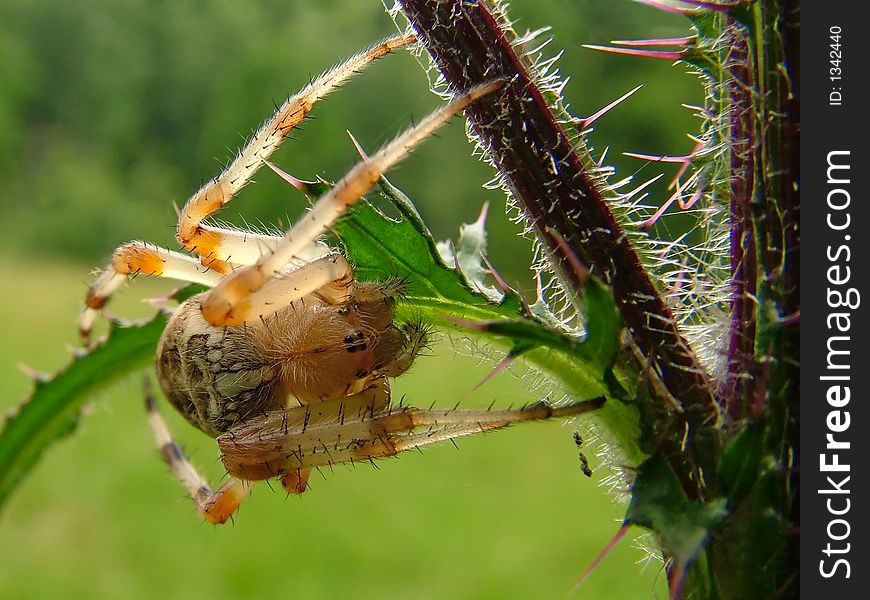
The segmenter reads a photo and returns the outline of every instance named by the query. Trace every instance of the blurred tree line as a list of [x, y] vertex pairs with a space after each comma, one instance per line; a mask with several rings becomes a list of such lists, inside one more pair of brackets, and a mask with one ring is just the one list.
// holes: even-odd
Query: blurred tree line
[[[325, 68], [395, 30], [379, 0], [189, 1], [131, 0], [0, 0], [0, 257], [20, 259], [30, 256], [66, 259], [89, 266], [102, 265], [116, 245], [131, 239], [145, 239], [173, 248], [174, 208], [207, 178], [212, 177], [279, 102]], [[618, 156], [624, 150], [678, 154], [692, 149], [684, 134], [698, 126], [681, 102], [698, 103], [700, 91], [695, 79], [664, 63], [604, 55], [580, 48], [581, 43], [605, 43], [615, 38], [686, 35], [686, 21], [624, 0], [523, 0], [510, 6], [518, 32], [554, 25], [550, 54], [567, 49], [558, 66], [571, 80], [564, 92], [576, 115], [588, 115], [637, 84], [646, 85], [634, 98], [597, 123], [591, 141], [600, 148], [611, 146], [608, 159], [624, 177], [641, 168], [639, 178], [648, 179], [661, 169]], [[345, 131], [350, 130], [371, 151], [438, 104], [417, 61], [405, 52], [386, 58], [319, 105], [311, 118], [273, 158], [289, 172], [306, 180], [318, 175], [335, 181], [357, 157]], [[392, 173], [391, 180], [412, 197], [438, 237], [454, 236], [460, 223], [475, 220], [484, 201], [490, 201], [490, 257], [510, 280], [527, 282], [528, 242], [516, 238], [518, 228], [502, 216], [503, 194], [480, 188], [491, 176], [491, 170], [473, 157], [457, 122]], [[219, 217], [236, 225], [285, 226], [304, 206], [303, 197], [265, 170]], [[665, 192], [659, 187], [653, 201], [663, 201]]]

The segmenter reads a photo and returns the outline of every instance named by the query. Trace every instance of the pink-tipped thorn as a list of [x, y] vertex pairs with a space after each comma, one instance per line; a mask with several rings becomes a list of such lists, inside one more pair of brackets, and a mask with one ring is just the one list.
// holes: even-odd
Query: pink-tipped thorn
[[682, 210], [687, 210], [693, 207], [696, 202], [700, 199], [706, 189], [704, 186], [699, 186], [695, 191], [687, 202], [683, 202], [679, 196], [677, 199], [678, 207]]
[[632, 47], [637, 46], [687, 46], [696, 39], [694, 36], [686, 36], [688, 37], [664, 38], [659, 38], [632, 40], [613, 40], [609, 43], [620, 46], [628, 46]]
[[364, 161], [369, 158], [368, 154], [367, 154], [353, 134], [347, 129], [346, 131], [359, 155]]
[[[503, 292], [513, 292], [513, 291], [490, 263], [485, 255], [481, 253], [480, 257], [490, 273], [496, 281], [497, 284]], [[478, 226], [481, 230], [485, 230], [485, 224], [488, 214], [489, 202], [487, 201], [483, 203], [477, 220], [473, 225]]]
[[694, 9], [700, 8], [723, 13], [728, 13], [735, 5], [722, 4], [718, 4], [701, 0], [676, 0], [677, 2], [688, 5], [692, 8], [680, 8], [654, 0], [636, 0], [639, 2], [658, 9], [671, 13], [684, 15], [688, 14]]
[[692, 6], [694, 8], [699, 8], [727, 14], [735, 7], [735, 4], [721, 4], [699, 0], [677, 0], [678, 2]]
[[553, 237], [559, 247], [567, 258], [574, 273], [578, 281], [583, 282], [589, 276], [589, 270], [576, 253], [568, 244], [561, 233], [552, 228], [548, 227], [546, 230], [547, 235]]
[[486, 256], [481, 256], [481, 257], [489, 272], [493, 277], [499, 287], [504, 294], [509, 292], [516, 293], [514, 289], [510, 287], [495, 269], [489, 261]]
[[591, 564], [587, 567], [583, 573], [578, 579], [573, 587], [572, 591], [576, 591], [588, 577], [626, 534], [630, 526], [624, 523], [613, 537], [598, 554]]
[[703, 147], [705, 143], [701, 140], [695, 140], [696, 144], [687, 158], [680, 167], [669, 185], [669, 189], [675, 189], [680, 179], [688, 168], [694, 158]]
[[309, 186], [317, 182], [306, 181], [296, 178], [268, 160], [262, 161], [275, 173], [284, 180], [295, 188], [304, 193], [307, 192]]
[[670, 60], [681, 60], [684, 54], [680, 51], [641, 50], [643, 49], [614, 47], [589, 44], [582, 44], [584, 48], [617, 54], [621, 54], [642, 57]]
[[674, 6], [653, 0], [636, 0], [639, 2], [660, 10], [675, 14], [684, 15], [689, 11]]
[[465, 400], [470, 395], [479, 389], [497, 375], [506, 369], [513, 361], [515, 357], [514, 355], [509, 353], [478, 383], [461, 398], [460, 402]]
[[686, 183], [684, 186], [678, 186], [673, 195], [648, 219], [639, 224], [641, 228], [650, 228], [666, 211], [676, 201], [680, 209], [685, 210], [690, 209], [700, 198], [705, 190], [705, 187], [701, 186], [698, 187], [688, 201], [682, 201], [682, 195], [683, 189], [687, 186], [692, 184], [698, 178], [698, 173], [695, 173]]
[[640, 89], [643, 85], [639, 85], [634, 88], [620, 97], [610, 103], [592, 115], [580, 120], [580, 127], [585, 128], [589, 126], [599, 118], [624, 101]]
[[660, 156], [647, 154], [628, 152], [624, 152], [623, 155], [630, 157], [653, 162], [657, 162], [676, 163], [681, 165], [677, 173], [669, 184], [667, 189], [677, 189], [680, 177], [685, 173], [697, 153], [704, 145], [704, 141], [698, 141], [690, 154], [685, 156]]
[[482, 206], [478, 218], [474, 224], [483, 228], [484, 228], [486, 220], [488, 214], [489, 202], [485, 201]]

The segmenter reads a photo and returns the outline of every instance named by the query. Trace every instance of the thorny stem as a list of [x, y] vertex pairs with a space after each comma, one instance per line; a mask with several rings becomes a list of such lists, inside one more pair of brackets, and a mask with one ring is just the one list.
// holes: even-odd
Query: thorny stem
[[684, 412], [677, 415], [657, 406], [655, 419], [661, 428], [659, 441], [689, 499], [705, 497], [713, 482], [703, 480], [715, 473], [717, 404], [709, 377], [678, 330], [672, 312], [660, 296], [623, 230], [615, 219], [563, 126], [559, 123], [528, 70], [485, 1], [473, 2], [453, 0], [401, 0], [401, 8], [452, 89], [464, 90], [499, 77], [509, 82], [502, 92], [483, 99], [465, 111], [499, 171], [505, 177], [519, 205], [547, 250], [561, 280], [574, 289], [581, 289], [569, 252], [575, 254], [613, 288], [615, 301], [630, 332], [666, 388], [680, 399]]
[[753, 378], [743, 375], [754, 371], [754, 352], [756, 329], [755, 315], [756, 305], [756, 252], [751, 210], [752, 197], [756, 190], [754, 183], [758, 154], [755, 139], [755, 93], [753, 83], [756, 77], [750, 57], [748, 30], [734, 25], [731, 29], [730, 55], [727, 59], [730, 73], [726, 82], [730, 115], [731, 162], [730, 203], [731, 289], [731, 320], [729, 328], [727, 377], [722, 391], [729, 414], [735, 422], [745, 415], [752, 393]]
[[[762, 82], [766, 109], [763, 115], [768, 126], [764, 130], [764, 163], [771, 166], [762, 173], [763, 196], [754, 215], [758, 239], [759, 263], [764, 275], [759, 282], [759, 350], [769, 359], [769, 368], [766, 412], [772, 424], [770, 438], [782, 448], [780, 459], [788, 467], [781, 508], [799, 532], [800, 515], [799, 500], [800, 452], [799, 411], [800, 387], [800, 330], [799, 326], [800, 304], [800, 233], [799, 229], [800, 205], [800, 159], [799, 154], [800, 110], [799, 47], [800, 9], [798, 0], [765, 0], [760, 7], [763, 39], [777, 42], [760, 44], [765, 70]], [[790, 564], [796, 565], [798, 544], [792, 542]]]

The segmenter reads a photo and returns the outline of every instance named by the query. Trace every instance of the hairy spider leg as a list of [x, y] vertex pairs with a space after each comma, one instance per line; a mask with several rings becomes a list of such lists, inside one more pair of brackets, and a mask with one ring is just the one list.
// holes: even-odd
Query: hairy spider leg
[[[239, 266], [254, 263], [262, 256], [272, 252], [281, 240], [281, 236], [203, 225], [201, 235], [202, 246], [192, 249], [198, 254], [202, 265], [221, 274], [227, 274]], [[314, 241], [300, 250], [295, 258], [301, 263], [330, 253], [332, 249], [324, 242]], [[207, 250], [210, 248], [219, 250], [217, 251]]]
[[190, 197], [179, 215], [176, 236], [181, 245], [200, 256], [202, 263], [221, 273], [230, 273], [233, 264], [245, 264], [251, 261], [252, 254], [256, 253], [255, 261], [263, 247], [271, 248], [271, 238], [203, 224], [204, 220], [230, 201], [250, 180], [263, 163], [280, 145], [286, 137], [310, 112], [314, 104], [377, 59], [417, 40], [414, 35], [391, 37], [359, 53], [322, 74], [301, 90], [287, 99], [277, 110], [273, 117], [264, 123], [229, 166], [219, 175], [207, 183]]
[[198, 513], [206, 520], [215, 524], [225, 523], [235, 512], [243, 500], [249, 495], [252, 484], [231, 477], [216, 491], [212, 489], [204, 478], [189, 461], [179, 446], [173, 439], [165, 422], [158, 412], [149, 379], [146, 377], [144, 387], [145, 402], [151, 427], [162, 458], [185, 488], [194, 501]]
[[168, 278], [193, 283], [199, 283], [212, 288], [218, 282], [222, 275], [204, 267], [192, 257], [141, 241], [135, 241], [123, 245], [116, 249], [110, 264], [90, 287], [86, 296], [85, 305], [79, 319], [79, 332], [84, 346], [89, 345], [91, 329], [100, 311], [110, 299], [112, 295], [131, 275], [143, 275]]
[[[135, 241], [124, 244], [115, 250], [110, 263], [90, 287], [86, 296], [85, 305], [79, 319], [79, 332], [83, 345], [89, 346], [92, 327], [100, 312], [120, 286], [131, 276], [146, 276], [167, 278], [190, 283], [199, 283], [212, 288], [223, 277], [222, 273], [189, 256], [142, 241]], [[282, 239], [278, 236], [257, 235], [262, 242], [256, 254], [251, 253], [253, 246], [248, 239], [244, 248], [246, 252], [238, 252], [232, 265], [251, 264]], [[332, 251], [327, 245], [316, 241], [303, 248], [298, 254], [299, 264], [326, 256]], [[234, 232], [227, 239], [231, 242], [245, 234], [241, 232]]]
[[[389, 382], [384, 376], [369, 381], [361, 391], [339, 398], [267, 412], [238, 424], [217, 438], [223, 464], [230, 476], [247, 481], [259, 481], [281, 476], [285, 489], [297, 478], [302, 482], [307, 481], [311, 468], [324, 465], [306, 460], [307, 455], [330, 456], [332, 440], [318, 434], [333, 427], [342, 430], [332, 435], [343, 442], [353, 443], [354, 436], [365, 436], [369, 434], [367, 430], [374, 417], [388, 409], [390, 398]], [[332, 465], [347, 461], [336, 460]]]
[[[356, 164], [336, 185], [322, 196], [315, 204], [284, 236], [271, 253], [263, 255], [254, 264], [240, 268], [226, 276], [209, 294], [202, 304], [203, 317], [214, 326], [235, 325], [265, 317], [308, 293], [310, 289], [298, 285], [297, 277], [309, 277], [304, 271], [322, 268], [315, 263], [303, 266], [289, 279], [283, 276], [284, 267], [319, 236], [355, 202], [372, 188], [385, 171], [407, 156], [411, 150], [445, 123], [455, 114], [479, 98], [501, 87], [504, 83], [495, 81], [477, 87], [459, 96], [448, 104], [432, 113], [415, 126], [400, 135], [373, 155]], [[335, 262], [336, 268], [336, 279], [322, 290], [324, 296], [342, 302], [354, 278], [350, 269], [338, 271], [339, 262]], [[274, 302], [272, 298], [280, 287], [281, 302]]]
[[389, 391], [385, 380], [378, 380], [368, 389], [356, 395], [298, 407], [270, 411], [238, 425], [217, 438], [225, 467], [231, 475], [249, 480], [266, 479], [287, 473], [393, 456], [407, 450], [505, 427], [518, 422], [571, 417], [602, 407], [604, 397], [557, 407], [541, 402], [519, 409], [495, 410], [421, 409], [413, 407], [391, 407], [387, 404]]
[[[126, 279], [127, 275], [140, 274], [173, 278], [213, 286], [221, 275], [229, 273], [234, 267], [254, 263], [265, 254], [271, 253], [280, 242], [282, 237], [204, 225], [203, 221], [235, 196], [291, 131], [310, 111], [315, 103], [376, 59], [415, 41], [415, 35], [392, 37], [358, 54], [321, 75], [302, 90], [289, 98], [260, 129], [225, 171], [202, 187], [189, 198], [179, 215], [176, 237], [184, 247], [200, 256], [199, 262], [208, 270], [195, 268], [196, 262], [183, 255], [157, 247], [151, 247], [142, 242], [133, 242], [117, 248], [110, 265], [89, 290], [79, 325], [80, 334], [85, 346], [90, 343], [90, 331], [99, 311]], [[296, 252], [295, 259], [301, 262], [321, 257], [330, 253], [329, 247], [313, 239]]]

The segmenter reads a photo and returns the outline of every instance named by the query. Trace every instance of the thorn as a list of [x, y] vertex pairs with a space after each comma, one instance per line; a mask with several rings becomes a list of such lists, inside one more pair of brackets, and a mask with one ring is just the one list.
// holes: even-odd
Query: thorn
[[640, 228], [649, 228], [661, 217], [672, 204], [676, 201], [681, 210], [688, 210], [699, 200], [706, 188], [705, 186], [699, 186], [695, 191], [688, 201], [683, 202], [682, 197], [683, 190], [697, 180], [698, 176], [700, 172], [693, 175], [683, 186], [678, 186], [673, 195], [649, 218], [639, 224]]
[[610, 43], [612, 44], [624, 46], [666, 46], [670, 45], [687, 46], [696, 40], [696, 36], [685, 36], [687, 37], [665, 38], [639, 39], [637, 40], [611, 40]]
[[718, 4], [701, 0], [676, 0], [679, 2], [690, 5], [694, 7], [709, 10], [725, 14], [729, 14], [734, 5], [722, 4]]
[[462, 397], [462, 401], [468, 398], [467, 397], [480, 388], [505, 369], [514, 360], [515, 356], [509, 353], [503, 358], [499, 362], [487, 375], [468, 392]]
[[586, 579], [597, 567], [602, 561], [613, 549], [616, 545], [624, 536], [631, 525], [624, 523], [617, 532], [601, 551], [578, 579], [575, 584], [572, 592], [577, 590]]
[[589, 44], [582, 44], [584, 48], [616, 54], [621, 54], [641, 57], [672, 60], [675, 61], [682, 60], [683, 56], [683, 51], [670, 51], [648, 50], [629, 48], [625, 48], [605, 46]]
[[669, 185], [669, 189], [675, 189], [679, 180], [688, 168], [691, 162], [704, 146], [705, 142], [702, 140], [688, 136], [696, 143], [688, 157], [689, 160], [685, 161], [680, 168]]
[[264, 159], [263, 163], [271, 169], [271, 170], [288, 183], [300, 191], [307, 194], [309, 186], [313, 185], [317, 182], [301, 180], [295, 177], [285, 171], [270, 161]]
[[660, 2], [653, 0], [636, 0], [639, 2], [660, 10], [674, 14], [684, 15], [687, 11], [684, 9], [679, 8]]
[[489, 201], [485, 201], [482, 206], [479, 216], [477, 220], [474, 224], [483, 228], [485, 227], [485, 222], [487, 217], [489, 205]]
[[628, 98], [640, 89], [644, 85], [640, 84], [631, 90], [602, 108], [591, 116], [579, 120], [579, 127], [582, 129], [589, 127], [592, 123]]
[[480, 255], [483, 261], [490, 273], [493, 277], [504, 294], [510, 292], [520, 296], [514, 289], [509, 286], [495, 269], [489, 261], [485, 255]]
[[545, 231], [547, 234], [554, 238], [560, 248], [566, 256], [575, 275], [582, 284], [589, 275], [589, 270], [581, 260], [577, 254], [568, 244], [560, 232], [548, 226]]
[[347, 129], [346, 132], [350, 138], [356, 150], [363, 161], [368, 160], [369, 156], [362, 147], [361, 145], [351, 132]]

